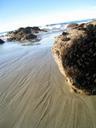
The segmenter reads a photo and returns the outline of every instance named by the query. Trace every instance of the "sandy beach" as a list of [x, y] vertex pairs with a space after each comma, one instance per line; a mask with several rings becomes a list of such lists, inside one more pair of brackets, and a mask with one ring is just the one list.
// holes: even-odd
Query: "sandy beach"
[[[96, 96], [83, 96], [76, 94], [70, 92], [66, 81], [64, 81], [64, 77], [63, 76], [60, 72], [56, 63], [55, 62], [51, 52], [51, 45], [42, 47], [39, 45], [35, 46], [21, 48], [17, 50], [13, 50], [5, 54], [0, 54], [0, 128], [96, 128]], [[53, 40], [49, 38], [47, 42], [53, 41]]]

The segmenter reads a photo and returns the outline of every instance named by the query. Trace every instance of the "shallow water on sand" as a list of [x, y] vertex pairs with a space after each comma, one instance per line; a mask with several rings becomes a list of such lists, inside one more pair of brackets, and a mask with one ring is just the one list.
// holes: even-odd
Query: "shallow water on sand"
[[82, 96], [70, 93], [66, 82], [60, 72], [55, 62], [51, 53], [51, 48], [53, 41], [54, 43], [54, 38], [52, 38], [56, 35], [52, 35], [43, 39], [40, 43], [40, 45], [28, 46], [24, 46], [18, 45], [10, 46], [10, 48], [5, 47], [4, 45], [0, 46], [0, 128], [96, 128], [96, 96]]

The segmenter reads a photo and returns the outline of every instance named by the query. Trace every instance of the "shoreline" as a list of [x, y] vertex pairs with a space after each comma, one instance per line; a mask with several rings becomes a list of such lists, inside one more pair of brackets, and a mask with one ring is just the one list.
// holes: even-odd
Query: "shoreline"
[[[13, 128], [17, 127], [20, 128], [26, 128], [27, 125], [28, 127], [29, 128], [33, 128], [38, 126], [38, 128], [45, 128], [47, 123], [48, 128], [55, 127], [55, 126], [60, 127], [66, 128], [66, 126], [69, 128], [72, 126], [71, 128], [74, 128], [74, 124], [77, 127], [84, 127], [85, 125], [89, 128], [93, 126], [96, 126], [95, 116], [96, 109], [95, 100], [95, 96], [93, 97], [75, 95], [69, 92], [69, 91], [66, 80], [65, 82], [63, 76], [60, 72], [57, 65], [54, 60], [53, 56], [52, 56], [50, 47], [44, 47], [40, 49], [40, 48], [34, 51], [33, 52], [32, 47], [30, 48], [25, 50], [19, 51], [15, 54], [10, 54], [9, 57], [4, 59], [0, 58], [0, 62], [2, 65], [0, 64], [0, 120], [0, 127], [8, 128], [12, 127]], [[90, 118], [91, 116], [91, 120], [89, 120]], [[59, 123], [55, 123], [59, 121]], [[87, 105], [87, 110], [86, 108]]]
[[21, 49], [12, 49], [8, 55], [7, 53], [2, 55], [0, 53], [0, 128], [47, 128], [67, 128], [78, 128], [76, 127], [85, 128], [92, 128], [96, 127], [96, 96], [92, 96], [78, 95], [70, 92], [68, 87], [68, 83], [66, 81], [64, 77], [59, 70], [57, 65], [53, 57], [51, 47], [53, 43], [53, 37], [50, 36], [45, 38], [42, 43], [42, 41], [41, 40], [41, 45], [35, 46], [21, 46]]

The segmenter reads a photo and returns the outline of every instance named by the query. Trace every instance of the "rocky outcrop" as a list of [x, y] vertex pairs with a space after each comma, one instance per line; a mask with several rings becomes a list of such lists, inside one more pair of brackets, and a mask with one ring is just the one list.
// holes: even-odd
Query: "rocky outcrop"
[[39, 27], [28, 27], [24, 28], [19, 28], [19, 29], [15, 31], [9, 32], [7, 36], [8, 36], [8, 39], [6, 40], [11, 41], [29, 41], [38, 40], [37, 36], [37, 32], [38, 34], [41, 30], [42, 31]]
[[67, 28], [72, 28], [70, 29], [78, 27], [78, 24], [76, 23], [72, 23], [68, 25]]
[[68, 31], [70, 29], [83, 29], [84, 28], [86, 24], [84, 23], [79, 24], [73, 23], [74, 24], [69, 24], [67, 27]]
[[0, 40], [0, 44], [3, 44], [4, 42], [1, 38]]
[[91, 25], [96, 25], [96, 20], [94, 20], [90, 22], [85, 25], [93, 24]]
[[[58, 65], [61, 72], [65, 77], [68, 82], [70, 87], [72, 91], [79, 93], [88, 94], [96, 94], [96, 25], [91, 22], [91, 23], [84, 24], [78, 27], [62, 33], [63, 34], [58, 37], [57, 37], [52, 49], [53, 55]], [[80, 28], [81, 26], [81, 30]]]

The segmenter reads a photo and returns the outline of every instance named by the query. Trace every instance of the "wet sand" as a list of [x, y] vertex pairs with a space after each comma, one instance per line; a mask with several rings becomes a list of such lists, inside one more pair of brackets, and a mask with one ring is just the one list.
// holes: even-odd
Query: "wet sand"
[[32, 47], [19, 50], [15, 52], [3, 55], [4, 56], [0, 55], [0, 128], [96, 128], [96, 96], [83, 96], [75, 94], [70, 93], [69, 89], [67, 85], [66, 81], [64, 81], [64, 78], [60, 72], [56, 63], [55, 62], [51, 53], [51, 48], [49, 47], [40, 47], [38, 46], [34, 51]]

